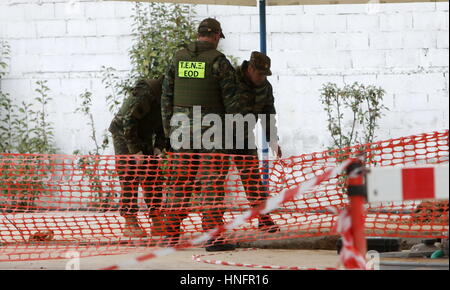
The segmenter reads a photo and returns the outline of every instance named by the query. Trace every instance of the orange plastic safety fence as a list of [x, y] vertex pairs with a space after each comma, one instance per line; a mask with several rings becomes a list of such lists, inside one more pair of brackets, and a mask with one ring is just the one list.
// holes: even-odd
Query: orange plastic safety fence
[[[66, 253], [75, 250], [83, 256], [119, 254], [157, 246], [167, 232], [179, 231], [184, 239], [189, 239], [224, 222], [229, 222], [249, 208], [257, 205], [271, 195], [277, 195], [284, 189], [294, 186], [321, 174], [328, 168], [351, 156], [363, 155], [368, 166], [399, 166], [419, 164], [449, 163], [448, 130], [367, 144], [343, 149], [302, 155], [269, 162], [268, 179], [264, 179], [264, 165], [254, 156], [170, 153], [162, 158], [150, 156], [95, 156], [0, 154], [0, 261], [67, 258]], [[321, 186], [292, 202], [288, 202], [268, 216], [262, 217], [226, 233], [226, 241], [235, 242], [331, 235], [337, 217], [329, 207], [345, 207], [348, 203], [344, 176], [324, 182]], [[416, 237], [448, 237], [448, 201], [405, 201], [369, 204], [366, 225], [367, 234], [374, 236]], [[271, 232], [270, 219], [280, 228], [276, 233]]]

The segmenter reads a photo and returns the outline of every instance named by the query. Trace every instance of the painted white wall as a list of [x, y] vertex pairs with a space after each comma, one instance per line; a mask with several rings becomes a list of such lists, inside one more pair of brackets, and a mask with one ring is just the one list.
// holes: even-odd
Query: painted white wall
[[[287, 156], [322, 150], [330, 144], [325, 113], [319, 101], [319, 90], [324, 83], [350, 84], [355, 81], [380, 86], [386, 90], [385, 105], [391, 109], [381, 122], [377, 140], [448, 128], [449, 116], [449, 56], [449, 21], [448, 2], [429, 3], [360, 5], [298, 6], [267, 7], [267, 48], [273, 64], [273, 76], [269, 77], [274, 88], [281, 143]], [[105, 97], [108, 93], [101, 82], [101, 66], [112, 66], [124, 73], [131, 68], [127, 52], [131, 42], [131, 17], [133, 3], [119, 2], [52, 0], [0, 0], [0, 38], [10, 43], [12, 52], [8, 76], [1, 81], [1, 89], [11, 94], [17, 102], [34, 99], [35, 80], [47, 80], [53, 99], [50, 113], [55, 124], [57, 145], [63, 153], [71, 153], [76, 149], [88, 149], [93, 147], [87, 126], [87, 120], [73, 112], [79, 103], [78, 95], [86, 90], [94, 94], [94, 111], [99, 135], [108, 126], [112, 117], [106, 108]], [[251, 51], [259, 49], [259, 25], [258, 8], [205, 5], [197, 5], [198, 19], [215, 16], [221, 23], [227, 38], [219, 45], [225, 54], [238, 56], [241, 60], [248, 58]]]

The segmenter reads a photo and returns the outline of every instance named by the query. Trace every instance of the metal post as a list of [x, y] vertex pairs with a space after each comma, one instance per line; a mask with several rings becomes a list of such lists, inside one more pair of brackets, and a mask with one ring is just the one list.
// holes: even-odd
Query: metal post
[[259, 0], [260, 26], [260, 51], [265, 54], [267, 54], [266, 41], [266, 4], [265, 0]]
[[[266, 29], [266, 0], [258, 0], [259, 2], [260, 29], [260, 52], [267, 54]], [[268, 145], [266, 139], [265, 132], [262, 131], [262, 149], [263, 171], [263, 180], [265, 184], [269, 177], [268, 175], [269, 171], [268, 156], [269, 150]], [[266, 120], [266, 125], [268, 121], [270, 120]]]

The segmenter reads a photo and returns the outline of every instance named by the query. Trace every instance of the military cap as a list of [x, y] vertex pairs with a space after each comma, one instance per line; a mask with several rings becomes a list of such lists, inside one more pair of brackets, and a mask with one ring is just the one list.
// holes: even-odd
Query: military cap
[[220, 32], [220, 36], [221, 38], [225, 38], [225, 37], [222, 31], [220, 23], [215, 19], [211, 18], [207, 18], [203, 20], [202, 20], [198, 28], [198, 32]]
[[253, 51], [250, 58], [249, 64], [251, 64], [255, 69], [264, 73], [268, 76], [272, 75], [272, 73], [270, 69], [271, 63], [271, 61], [269, 57], [262, 53], [261, 52]]

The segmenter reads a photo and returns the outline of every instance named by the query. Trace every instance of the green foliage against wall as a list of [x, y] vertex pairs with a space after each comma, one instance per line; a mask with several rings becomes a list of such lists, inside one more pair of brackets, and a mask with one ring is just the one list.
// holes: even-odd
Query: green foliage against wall
[[375, 136], [375, 132], [378, 126], [378, 122], [388, 108], [383, 105], [383, 99], [385, 92], [382, 88], [371, 86], [366, 86], [356, 82], [351, 85], [347, 85], [342, 88], [338, 88], [336, 84], [328, 83], [321, 88], [321, 101], [327, 114], [328, 129], [333, 141], [332, 148], [344, 148], [359, 144], [364, 144], [373, 142]]
[[159, 3], [136, 3], [133, 9], [133, 15], [132, 32], [133, 42], [129, 54], [131, 65], [131, 71], [123, 78], [119, 77], [116, 68], [110, 67], [102, 66], [103, 76], [103, 83], [110, 92], [106, 98], [108, 104], [108, 108], [111, 113], [116, 113], [122, 101], [129, 93], [138, 80], [158, 78], [164, 74], [174, 54], [188, 43], [195, 40], [197, 24], [193, 20], [195, 13], [192, 6], [186, 5]]
[[[118, 111], [123, 101], [129, 94], [136, 82], [141, 79], [157, 78], [163, 75], [174, 53], [187, 43], [195, 39], [196, 26], [191, 19], [195, 15], [192, 6], [156, 3], [136, 3], [134, 8], [132, 30], [133, 41], [129, 53], [131, 64], [131, 71], [124, 77], [120, 77], [118, 71], [112, 67], [102, 66], [102, 82], [108, 92], [106, 101], [109, 112], [113, 115]], [[101, 160], [93, 156], [103, 154], [110, 145], [110, 135], [106, 128], [101, 134], [101, 142], [96, 128], [94, 116], [92, 112], [92, 100], [93, 96], [91, 92], [86, 91], [78, 96], [81, 102], [75, 112], [84, 115], [90, 130], [90, 136], [92, 148], [86, 152], [77, 149], [72, 153], [84, 155], [78, 161], [77, 166], [83, 173], [84, 179], [88, 180], [96, 196], [95, 206], [106, 207], [117, 194], [108, 182], [104, 184], [98, 179], [100, 175], [97, 171], [105, 164], [100, 164]], [[110, 170], [106, 170], [107, 174], [106, 178], [114, 174]]]
[[[49, 120], [48, 106], [52, 99], [48, 94], [49, 90], [46, 81], [36, 81], [34, 103], [21, 102], [19, 105], [15, 104], [13, 98], [7, 93], [0, 90], [0, 153], [6, 153], [5, 155], [1, 156], [0, 179], [5, 182], [0, 183], [0, 210], [6, 204], [7, 211], [30, 211], [35, 209], [35, 200], [46, 193], [47, 188], [45, 182], [48, 163], [45, 156], [28, 155], [17, 160], [8, 157], [8, 153], [33, 154], [51, 154], [56, 153], [57, 149], [54, 144], [54, 131], [53, 124]], [[6, 76], [8, 69], [8, 61], [10, 57], [10, 48], [6, 42], [0, 42], [0, 81]]]
[[[19, 105], [15, 104], [11, 95], [0, 90], [0, 152], [9, 153], [25, 153], [48, 154], [56, 153], [56, 148], [54, 144], [54, 131], [53, 124], [49, 120], [48, 106], [52, 99], [49, 95], [49, 89], [47, 86], [47, 81], [37, 81], [35, 92], [34, 103], [23, 102]], [[8, 68], [8, 61], [10, 58], [10, 48], [8, 43], [4, 42], [0, 42], [0, 81], [6, 76]]]
[[136, 78], [157, 78], [165, 73], [167, 67], [175, 52], [195, 39], [196, 35], [196, 25], [193, 20], [195, 13], [191, 6], [175, 4], [151, 3], [147, 4], [137, 3], [134, 8], [133, 23], [132, 29], [134, 41], [133, 45], [129, 53], [132, 65], [132, 76]]
[[[372, 157], [367, 156], [365, 144], [374, 142], [375, 132], [378, 126], [378, 122], [388, 108], [383, 105], [383, 99], [385, 92], [382, 88], [371, 86], [366, 86], [356, 82], [351, 85], [345, 85], [342, 89], [333, 83], [327, 83], [322, 87], [320, 99], [327, 115], [328, 129], [333, 141], [332, 146], [328, 149], [335, 151], [330, 151], [330, 156], [337, 156], [337, 161], [342, 161], [352, 155], [357, 155], [365, 159]], [[347, 194], [346, 175], [343, 175], [338, 178], [340, 193], [343, 195]], [[362, 145], [354, 150], [346, 149], [356, 145]], [[372, 161], [373, 165], [376, 162]]]

